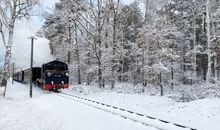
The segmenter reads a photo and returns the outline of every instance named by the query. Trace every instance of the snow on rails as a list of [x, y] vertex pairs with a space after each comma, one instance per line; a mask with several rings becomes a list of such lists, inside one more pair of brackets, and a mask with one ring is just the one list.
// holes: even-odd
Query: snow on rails
[[62, 92], [58, 93], [54, 93], [57, 95], [68, 99], [74, 101], [81, 103], [88, 106], [93, 107], [97, 109], [111, 113], [114, 115], [117, 115], [125, 119], [128, 119], [132, 121], [141, 123], [144, 125], [149, 126], [155, 128], [159, 130], [195, 130], [197, 129], [193, 128], [175, 123], [164, 120], [146, 115], [132, 111], [118, 107], [114, 106], [104, 103], [81, 97]]

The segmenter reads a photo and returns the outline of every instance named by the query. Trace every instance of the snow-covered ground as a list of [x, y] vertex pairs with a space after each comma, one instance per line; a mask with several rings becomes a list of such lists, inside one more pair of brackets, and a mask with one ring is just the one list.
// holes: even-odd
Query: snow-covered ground
[[[73, 130], [143, 130], [155, 130], [157, 129], [121, 117], [104, 111], [101, 111], [93, 107], [71, 100], [66, 99], [44, 91], [34, 87], [33, 92], [33, 98], [29, 100], [29, 91], [28, 86], [16, 82], [13, 85], [9, 85], [6, 99], [0, 98], [0, 130]], [[64, 90], [66, 92], [83, 97], [130, 110], [161, 119], [195, 128], [199, 130], [219, 130], [220, 128], [218, 124], [220, 121], [220, 98], [211, 98], [205, 99], [184, 103], [178, 103], [166, 97], [155, 96], [151, 96], [144, 94], [126, 94], [105, 90], [94, 89], [88, 86], [71, 86], [70, 90]], [[75, 91], [77, 90], [83, 90], [81, 91]]]

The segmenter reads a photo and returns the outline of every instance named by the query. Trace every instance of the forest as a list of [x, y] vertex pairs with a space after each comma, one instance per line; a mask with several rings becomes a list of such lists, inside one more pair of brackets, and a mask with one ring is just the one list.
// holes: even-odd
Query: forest
[[74, 76], [73, 82], [77, 84], [83, 84], [81, 83], [92, 84], [97, 83], [100, 88], [105, 88], [108, 84], [113, 90], [117, 83], [130, 83], [134, 85], [141, 84], [143, 93], [145, 88], [151, 85], [158, 87], [158, 90], [162, 96], [166, 87], [171, 90], [182, 85], [187, 85], [191, 86], [209, 84], [214, 84], [215, 90], [220, 88], [218, 87], [219, 79], [219, 70], [220, 44], [219, 29], [220, 9], [219, 0], [168, 0], [164, 1], [154, 0], [135, 1], [128, 5], [124, 4], [121, 0], [62, 0], [56, 4], [54, 12], [50, 14], [46, 14], [46, 21], [41, 31], [50, 41], [50, 46], [52, 54], [57, 58], [65, 61], [70, 64], [70, 70]]
[[[45, 22], [43, 26], [36, 34], [40, 37], [45, 37], [50, 40], [50, 50], [54, 57], [69, 64], [69, 69], [71, 73], [71, 84], [77, 84], [96, 85], [100, 88], [107, 88], [114, 89], [119, 83], [128, 83], [134, 86], [139, 86], [138, 92], [145, 92], [150, 87], [154, 87], [160, 95], [177, 89], [183, 93], [192, 91], [200, 95], [212, 93], [215, 97], [220, 95], [219, 79], [220, 69], [219, 65], [220, 57], [220, 4], [219, 0], [135, 0], [127, 5], [125, 1], [119, 0], [61, 0], [55, 4], [55, 8], [52, 12], [44, 14]], [[30, 17], [30, 11], [37, 2], [37, 0], [32, 0], [23, 3], [19, 0], [14, 0], [14, 4], [10, 6], [12, 12], [9, 19], [5, 17], [8, 13], [4, 12], [3, 7], [0, 8], [0, 30], [3, 42], [6, 48], [4, 71], [4, 77], [7, 77], [7, 72], [9, 72], [14, 25], [17, 19], [26, 18]], [[8, 27], [8, 39], [6, 41], [1, 27]], [[7, 1], [3, 1], [7, 6]]]

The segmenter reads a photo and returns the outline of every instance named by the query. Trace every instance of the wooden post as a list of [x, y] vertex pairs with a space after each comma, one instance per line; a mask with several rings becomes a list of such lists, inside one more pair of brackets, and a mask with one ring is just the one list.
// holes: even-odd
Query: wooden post
[[15, 63], [13, 61], [12, 66], [12, 83], [13, 85], [13, 81], [14, 71]]
[[32, 75], [33, 61], [33, 45], [35, 37], [33, 36], [29, 37], [30, 40], [31, 38], [31, 52], [30, 65], [30, 88], [29, 97], [32, 98]]

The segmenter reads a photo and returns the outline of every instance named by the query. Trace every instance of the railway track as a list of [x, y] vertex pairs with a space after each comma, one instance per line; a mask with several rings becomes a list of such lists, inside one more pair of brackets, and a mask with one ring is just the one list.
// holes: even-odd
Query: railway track
[[129, 110], [122, 108], [114, 106], [104, 103], [93, 100], [78, 96], [62, 92], [58, 93], [52, 93], [54, 94], [61, 97], [89, 106], [95, 108], [121, 117], [125, 119], [128, 119], [132, 121], [140, 123], [146, 126], [153, 127], [159, 130], [197, 130], [197, 129], [182, 125], [164, 120], [153, 117], [140, 113]]

